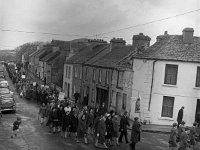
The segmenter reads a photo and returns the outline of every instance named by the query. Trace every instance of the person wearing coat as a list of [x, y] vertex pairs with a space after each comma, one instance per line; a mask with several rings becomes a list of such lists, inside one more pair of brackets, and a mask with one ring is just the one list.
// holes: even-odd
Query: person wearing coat
[[131, 139], [132, 143], [130, 144], [131, 148], [131, 150], [135, 150], [135, 146], [137, 142], [138, 143], [140, 140], [141, 126], [140, 122], [139, 124], [139, 119], [140, 118], [136, 117], [134, 119], [133, 127], [132, 125]]
[[188, 146], [189, 148], [189, 143], [187, 142], [188, 140], [188, 136], [186, 132], [185, 133], [185, 128], [183, 125], [182, 130], [182, 132], [180, 138], [180, 144], [178, 150], [187, 150]]
[[77, 140], [76, 142], [79, 143], [80, 142], [78, 138], [83, 137], [84, 137], [84, 143], [87, 144], [88, 144], [87, 135], [87, 130], [86, 119], [86, 115], [84, 114], [79, 118], [78, 122], [77, 135], [78, 135]]
[[119, 136], [119, 130], [118, 121], [118, 117], [117, 115], [113, 116], [112, 120], [113, 126], [113, 135], [112, 135], [114, 139], [115, 137], [116, 143], [116, 145], [119, 146], [118, 140]]
[[64, 134], [64, 138], [68, 138], [67, 137], [69, 130], [71, 122], [71, 118], [70, 113], [69, 111], [66, 111], [66, 115], [65, 113], [62, 124], [62, 131]]
[[106, 126], [107, 134], [105, 138], [107, 139], [107, 143], [108, 143], [111, 145], [109, 146], [113, 146], [112, 142], [110, 141], [112, 141], [113, 131], [113, 124], [112, 119], [110, 114], [107, 114], [107, 117], [105, 122]]
[[70, 133], [74, 133], [77, 141], [77, 135], [78, 121], [78, 114], [77, 113], [73, 111], [73, 115], [71, 112], [71, 122], [69, 130]]
[[40, 121], [41, 125], [43, 125], [45, 116], [46, 116], [46, 112], [47, 108], [45, 104], [46, 103], [42, 103], [42, 105], [39, 110]]
[[173, 125], [171, 126], [173, 126], [170, 133], [169, 142], [169, 150], [177, 150], [178, 146], [176, 139], [177, 139], [177, 123], [173, 123]]
[[130, 126], [127, 115], [129, 113], [125, 112], [120, 121], [120, 127], [119, 131], [122, 133], [120, 133], [119, 142], [123, 143], [122, 142], [123, 135], [124, 137], [125, 135], [125, 139], [126, 143], [129, 143], [127, 136], [128, 132], [127, 134], [127, 126]]
[[105, 142], [105, 137], [107, 134], [106, 126], [105, 121], [106, 119], [104, 115], [101, 115], [101, 117], [98, 123], [97, 132], [97, 137], [98, 139], [95, 144], [95, 147], [98, 147], [98, 142], [102, 144], [103, 144], [104, 148], [108, 149], [106, 148], [108, 148]]
[[182, 106], [178, 113], [177, 119], [178, 125], [177, 127], [179, 128], [179, 126], [182, 122], [183, 117], [183, 113], [184, 107]]
[[197, 133], [196, 129], [198, 124], [195, 122], [193, 123], [193, 127], [190, 128], [190, 135], [189, 133], [190, 141], [190, 145], [191, 145], [194, 150], [196, 145], [197, 144], [195, 138], [196, 140]]

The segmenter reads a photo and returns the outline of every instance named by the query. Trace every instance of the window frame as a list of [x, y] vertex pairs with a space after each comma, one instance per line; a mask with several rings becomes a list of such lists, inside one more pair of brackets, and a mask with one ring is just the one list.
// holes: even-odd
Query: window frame
[[[177, 85], [178, 69], [178, 65], [174, 64], [166, 64], [165, 67], [165, 73], [164, 80], [164, 84], [175, 85]], [[176, 69], [175, 70], [175, 72], [172, 72], [175, 74], [171, 74], [168, 72], [170, 71], [168, 70], [173, 71], [169, 69]], [[173, 82], [173, 78], [175, 78], [174, 80]], [[171, 78], [169, 77], [171, 76]], [[170, 78], [170, 81], [169, 79]]]
[[[174, 105], [175, 97], [167, 96], [163, 96], [162, 108], [161, 113], [161, 117], [173, 118], [174, 109]], [[166, 105], [167, 104], [164, 104], [168, 102], [163, 102], [166, 100], [172, 100], [173, 102], [172, 101], [172, 106]], [[167, 108], [167, 112], [167, 113], [165, 112], [166, 108], [163, 107], [170, 107], [172, 108], [169, 109], [172, 109], [170, 110], [172, 111], [168, 110], [169, 108]], [[170, 111], [171, 113], [172, 114], [168, 114]]]
[[200, 87], [200, 66], [197, 66], [196, 78], [195, 87]]
[[109, 84], [109, 71], [106, 71], [106, 78], [105, 83], [108, 84]]
[[68, 67], [70, 66], [66, 65], [66, 66], [65, 70], [66, 68], [65, 73], [65, 78], [68, 78]]
[[98, 79], [99, 83], [102, 83], [102, 71], [103, 70], [99, 69], [99, 78]]

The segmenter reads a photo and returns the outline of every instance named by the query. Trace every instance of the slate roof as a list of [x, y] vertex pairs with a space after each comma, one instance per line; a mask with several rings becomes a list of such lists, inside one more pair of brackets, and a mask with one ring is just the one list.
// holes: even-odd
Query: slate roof
[[72, 64], [80, 64], [84, 63], [96, 55], [103, 50], [109, 45], [107, 44], [103, 44], [99, 45], [95, 45], [95, 46], [90, 45], [84, 48], [83, 48], [77, 53], [66, 61], [65, 63]]
[[44, 62], [49, 62], [58, 56], [60, 53], [59, 51], [55, 51], [57, 52], [53, 52], [47, 55], [40, 60]]
[[123, 46], [119, 47], [114, 47], [110, 52], [106, 54], [102, 57], [96, 61], [90, 64], [92, 65], [104, 67], [114, 68], [118, 67], [118, 63], [122, 60], [128, 56], [132, 54], [135, 54], [136, 52], [134, 48], [132, 47], [134, 46]]
[[168, 35], [164, 36], [159, 36], [160, 40], [155, 43], [150, 47], [143, 52], [143, 53], [135, 55], [134, 57], [137, 58], [147, 59], [164, 60], [178, 61], [193, 62], [200, 62], [200, 37], [194, 37], [194, 42], [191, 44], [184, 44], [182, 39], [182, 35]]

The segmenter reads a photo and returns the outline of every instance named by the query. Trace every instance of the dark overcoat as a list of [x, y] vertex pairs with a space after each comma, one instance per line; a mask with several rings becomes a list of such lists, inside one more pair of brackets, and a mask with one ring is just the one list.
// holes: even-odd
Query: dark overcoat
[[132, 128], [131, 137], [131, 141], [134, 143], [136, 143], [140, 141], [140, 136], [141, 128], [140, 130], [141, 126], [138, 122], [134, 121]]
[[177, 120], [178, 123], [181, 123], [183, 118], [183, 109], [180, 109], [178, 113]]

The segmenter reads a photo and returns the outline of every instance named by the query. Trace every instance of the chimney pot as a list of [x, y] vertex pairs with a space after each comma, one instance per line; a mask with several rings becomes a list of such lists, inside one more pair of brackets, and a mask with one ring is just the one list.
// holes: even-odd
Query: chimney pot
[[168, 35], [168, 31], [166, 31], [165, 30], [164, 35]]
[[183, 43], [186, 44], [192, 44], [193, 42], [193, 37], [194, 29], [192, 28], [184, 28], [182, 32], [183, 32]]

